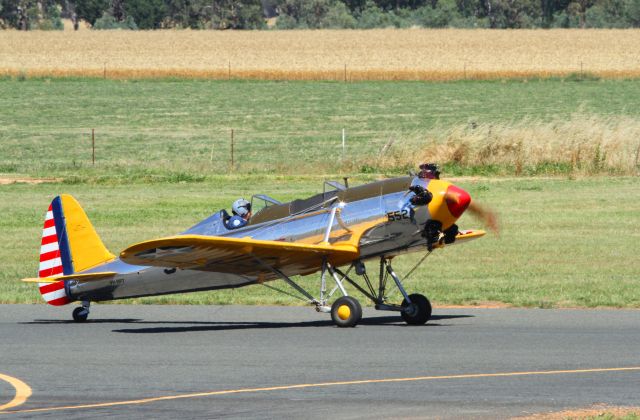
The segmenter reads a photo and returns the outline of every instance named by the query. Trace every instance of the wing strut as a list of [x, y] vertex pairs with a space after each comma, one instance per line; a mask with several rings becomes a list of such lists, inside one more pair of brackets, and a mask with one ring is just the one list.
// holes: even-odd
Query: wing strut
[[[283, 280], [306, 298], [308, 303], [315, 305], [318, 312], [331, 312], [331, 307], [327, 305], [327, 301], [338, 288], [344, 296], [348, 296], [346, 291], [343, 286], [342, 281], [337, 274], [335, 268], [331, 266], [326, 257], [323, 258], [320, 291], [320, 297], [316, 298], [280, 270], [266, 263], [260, 258], [253, 254], [249, 254], [261, 267], [272, 272]], [[336, 283], [336, 287], [326, 296], [326, 272], [328, 271]], [[270, 287], [274, 290], [287, 294], [283, 291], [276, 288]]]
[[286, 275], [278, 269], [267, 264], [261, 259], [255, 255], [250, 254], [253, 259], [260, 265], [264, 268], [270, 271], [278, 276], [304, 296], [309, 300], [309, 303], [318, 304], [321, 303], [317, 300], [310, 294]]

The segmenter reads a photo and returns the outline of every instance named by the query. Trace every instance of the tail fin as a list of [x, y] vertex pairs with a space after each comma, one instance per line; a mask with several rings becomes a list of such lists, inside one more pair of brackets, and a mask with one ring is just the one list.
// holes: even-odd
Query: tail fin
[[[67, 275], [83, 271], [114, 259], [116, 257], [108, 251], [100, 239], [78, 202], [71, 195], [62, 195], [55, 198], [50, 205], [46, 214], [43, 230], [40, 255], [39, 278]], [[39, 290], [47, 303], [57, 306], [66, 304], [71, 302], [67, 295], [64, 280], [52, 283], [39, 283]]]

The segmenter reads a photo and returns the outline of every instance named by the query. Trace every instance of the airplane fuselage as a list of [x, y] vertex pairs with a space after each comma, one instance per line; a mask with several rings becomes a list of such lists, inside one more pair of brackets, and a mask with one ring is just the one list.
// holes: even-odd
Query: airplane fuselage
[[[424, 228], [427, 222], [436, 218], [446, 228], [457, 219], [443, 210], [444, 202], [443, 193], [450, 184], [440, 180], [421, 180], [417, 178], [405, 177], [352, 188], [335, 194], [331, 198], [309, 208], [292, 212], [293, 204], [285, 203], [288, 208], [267, 208], [262, 215], [256, 214], [249, 225], [240, 229], [221, 231], [220, 222], [213, 216], [201, 222], [185, 232], [191, 234], [223, 236], [285, 242], [316, 244], [328, 238], [329, 243], [337, 242], [356, 234], [359, 239], [360, 260], [364, 261], [376, 257], [397, 255], [402, 253], [425, 249]], [[259, 278], [253, 276], [188, 269], [152, 267], [127, 264], [117, 258], [113, 261], [88, 269], [85, 273], [115, 272], [119, 274], [107, 279], [88, 282], [67, 281], [66, 288], [67, 295], [73, 300], [98, 301], [239, 287], [257, 283]], [[429, 206], [412, 206], [408, 201], [412, 193], [408, 192], [409, 185], [421, 182], [434, 196]], [[268, 212], [276, 214], [285, 210], [289, 214], [279, 218], [268, 218]]]

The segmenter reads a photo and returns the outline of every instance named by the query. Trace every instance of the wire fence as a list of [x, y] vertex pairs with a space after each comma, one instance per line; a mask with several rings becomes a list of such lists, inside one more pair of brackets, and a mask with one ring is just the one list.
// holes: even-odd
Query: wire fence
[[0, 173], [45, 174], [69, 176], [100, 176], [104, 178], [140, 179], [170, 178], [177, 181], [203, 179], [208, 174], [249, 174], [253, 173], [292, 174], [325, 174], [343, 172], [378, 173], [388, 171], [404, 171], [421, 162], [434, 161], [460, 169], [484, 167], [516, 174], [539, 171], [564, 173], [578, 171], [638, 174], [640, 169], [640, 125], [636, 120], [588, 119], [534, 124], [526, 121], [518, 125], [469, 125], [441, 130], [381, 133], [363, 130], [338, 132], [291, 132], [247, 131], [234, 129], [213, 131], [204, 129], [192, 130], [188, 133], [162, 130], [90, 129], [0, 131]]

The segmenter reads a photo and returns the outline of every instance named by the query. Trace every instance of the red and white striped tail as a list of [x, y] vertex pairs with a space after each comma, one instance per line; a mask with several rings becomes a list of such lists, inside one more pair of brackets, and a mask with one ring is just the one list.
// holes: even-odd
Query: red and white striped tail
[[[52, 205], [50, 205], [46, 214], [41, 244], [39, 270], [39, 278], [52, 277], [63, 274], [63, 267], [60, 250], [58, 233], [56, 228]], [[39, 283], [39, 289], [45, 301], [50, 304], [55, 306], [59, 306], [67, 304], [71, 302], [65, 291], [65, 285], [64, 281], [59, 281], [52, 283]]]

